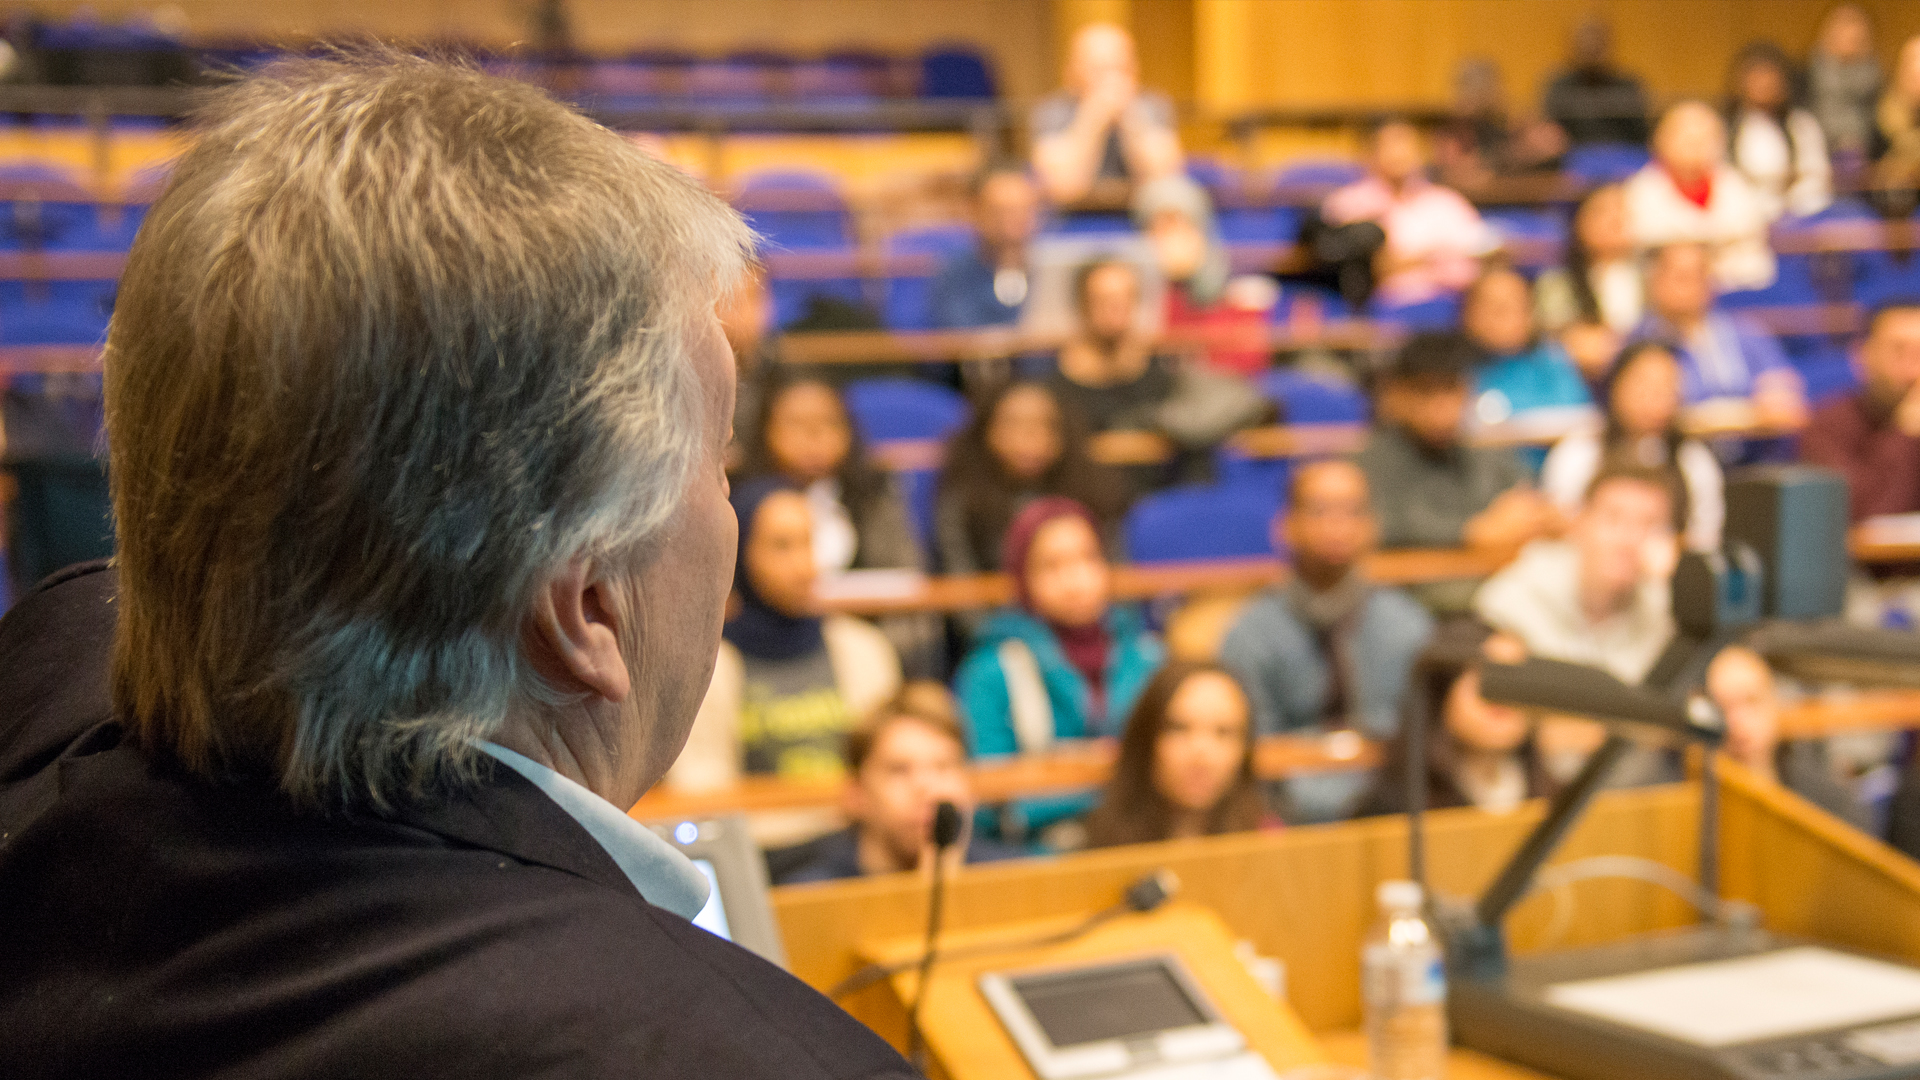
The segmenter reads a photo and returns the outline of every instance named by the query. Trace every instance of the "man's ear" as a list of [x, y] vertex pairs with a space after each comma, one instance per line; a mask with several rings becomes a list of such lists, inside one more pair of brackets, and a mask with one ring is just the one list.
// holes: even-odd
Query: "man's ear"
[[619, 644], [621, 609], [611, 592], [617, 585], [603, 578], [590, 577], [585, 562], [574, 562], [540, 589], [526, 634], [542, 673], [568, 687], [618, 704], [632, 691], [629, 670]]

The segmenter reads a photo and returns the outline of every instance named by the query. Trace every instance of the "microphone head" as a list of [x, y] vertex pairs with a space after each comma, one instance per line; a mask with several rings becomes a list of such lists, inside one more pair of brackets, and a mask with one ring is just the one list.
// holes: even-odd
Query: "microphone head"
[[956, 805], [949, 801], [943, 801], [937, 804], [932, 825], [931, 838], [936, 849], [943, 850], [950, 847], [959, 839], [963, 825], [963, 819], [960, 811]]

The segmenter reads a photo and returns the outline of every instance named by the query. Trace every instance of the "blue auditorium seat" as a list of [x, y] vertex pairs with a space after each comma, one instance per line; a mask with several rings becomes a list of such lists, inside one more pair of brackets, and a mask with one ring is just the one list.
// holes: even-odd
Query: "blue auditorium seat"
[[772, 171], [748, 175], [739, 186], [733, 203], [773, 247], [789, 249], [846, 247], [852, 243], [850, 214], [844, 197], [840, 192], [835, 179], [824, 174], [799, 171]]
[[91, 250], [101, 248], [96, 198], [67, 168], [46, 161], [16, 160], [0, 161], [0, 216], [0, 250]]
[[1281, 408], [1286, 424], [1363, 423], [1368, 420], [1369, 406], [1365, 394], [1353, 383], [1330, 376], [1303, 372], [1286, 368], [1276, 368], [1263, 373], [1255, 379], [1259, 389]]
[[929, 49], [921, 57], [921, 96], [930, 99], [990, 99], [997, 96], [996, 82], [989, 63], [978, 50], [968, 45], [947, 45]]
[[[915, 439], [946, 439], [967, 422], [970, 410], [964, 395], [945, 387], [909, 379], [869, 379], [848, 383], [843, 393], [851, 418], [866, 443]], [[938, 481], [938, 469], [901, 470], [894, 475], [913, 525], [923, 546], [932, 545]]]
[[1270, 524], [1280, 505], [1280, 488], [1266, 483], [1225, 483], [1177, 487], [1149, 495], [1137, 502], [1125, 519], [1124, 531], [1128, 555], [1133, 562], [1167, 562], [1271, 555]]
[[889, 256], [929, 256], [932, 264], [926, 273], [894, 273], [888, 277], [884, 321], [889, 329], [904, 331], [935, 329], [932, 293], [932, 284], [940, 262], [973, 246], [976, 241], [976, 232], [969, 226], [944, 225], [901, 231], [886, 240], [885, 249]]
[[117, 284], [111, 281], [56, 281], [31, 285], [18, 281], [0, 281], [0, 345], [98, 345], [104, 341]]
[[1790, 340], [1786, 344], [1790, 359], [1805, 383], [1807, 400], [1816, 406], [1829, 399], [1851, 393], [1858, 388], [1857, 375], [1846, 349], [1830, 338]]
[[1347, 159], [1325, 158], [1302, 158], [1293, 161], [1284, 166], [1276, 178], [1276, 185], [1321, 185], [1340, 186], [1359, 180], [1365, 176], [1365, 168], [1358, 163]]
[[1651, 157], [1645, 147], [1635, 144], [1594, 143], [1570, 148], [1563, 167], [1567, 173], [1583, 180], [1596, 183], [1623, 180], [1647, 164]]
[[1458, 297], [1448, 295], [1413, 304], [1397, 305], [1374, 298], [1367, 305], [1371, 317], [1382, 322], [1397, 324], [1413, 331], [1443, 331], [1458, 327], [1460, 314], [1460, 301]]

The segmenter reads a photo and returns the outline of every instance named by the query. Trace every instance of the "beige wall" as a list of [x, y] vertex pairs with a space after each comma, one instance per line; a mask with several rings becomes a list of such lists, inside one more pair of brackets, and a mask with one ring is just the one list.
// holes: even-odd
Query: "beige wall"
[[[1769, 36], [1797, 55], [1804, 51], [1832, 0], [1194, 0], [1196, 100], [1213, 107], [1354, 102], [1389, 104], [1438, 103], [1448, 99], [1450, 75], [1462, 57], [1489, 56], [1501, 63], [1508, 93], [1516, 109], [1536, 102], [1540, 83], [1561, 61], [1570, 29], [1591, 12], [1607, 17], [1615, 29], [1616, 54], [1627, 67], [1644, 75], [1655, 95], [1719, 94], [1732, 53], [1750, 39]], [[1870, 0], [1866, 6], [1876, 15], [1883, 55], [1888, 61], [1899, 41], [1920, 31], [1920, 1]]]

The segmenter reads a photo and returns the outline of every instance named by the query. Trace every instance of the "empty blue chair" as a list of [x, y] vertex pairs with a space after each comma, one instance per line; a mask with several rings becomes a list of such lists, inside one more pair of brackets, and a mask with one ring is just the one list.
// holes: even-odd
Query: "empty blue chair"
[[1300, 211], [1287, 207], [1234, 207], [1217, 210], [1216, 221], [1222, 240], [1230, 244], [1275, 244], [1292, 241], [1298, 237], [1300, 225]]
[[923, 272], [893, 272], [888, 277], [884, 321], [893, 330], [926, 330], [935, 328], [936, 322], [933, 308], [932, 285], [940, 264], [948, 258], [972, 247], [976, 241], [976, 232], [969, 226], [946, 225], [903, 231], [888, 239], [884, 247], [889, 256], [918, 256], [926, 265]]
[[1650, 158], [1647, 148], [1637, 144], [1594, 143], [1574, 147], [1568, 151], [1563, 168], [1566, 172], [1582, 180], [1594, 183], [1612, 182], [1624, 179], [1646, 165]]
[[991, 99], [997, 96], [996, 82], [990, 64], [978, 50], [965, 44], [933, 48], [922, 54], [920, 96], [932, 99]]
[[798, 170], [752, 174], [741, 183], [733, 204], [773, 246], [789, 249], [846, 247], [852, 243], [850, 213], [833, 177]]
[[1261, 391], [1279, 406], [1287, 424], [1365, 423], [1368, 419], [1369, 409], [1367, 398], [1358, 387], [1350, 382], [1329, 376], [1282, 368], [1263, 372], [1256, 381]]
[[1303, 158], [1287, 163], [1276, 178], [1276, 185], [1317, 185], [1340, 186], [1354, 182], [1364, 177], [1365, 171], [1363, 166], [1351, 160], [1326, 158]]
[[1271, 556], [1270, 524], [1281, 503], [1278, 488], [1257, 482], [1176, 487], [1142, 498], [1128, 514], [1123, 527], [1129, 556], [1133, 562], [1162, 562]]
[[115, 282], [49, 282], [30, 286], [22, 282], [0, 282], [0, 345], [97, 345], [104, 341], [116, 291]]
[[[1725, 292], [1717, 299], [1720, 306], [1731, 309], [1823, 303], [1823, 297], [1814, 275], [1814, 255], [1784, 255], [1777, 258], [1777, 273], [1774, 283], [1765, 288]], [[1840, 291], [1846, 292], [1843, 284]]]
[[[842, 391], [848, 410], [863, 440], [868, 443], [922, 439], [945, 440], [967, 422], [971, 410], [964, 396], [949, 388], [909, 379], [871, 379], [852, 382]], [[938, 469], [900, 471], [894, 475], [920, 541], [926, 546], [932, 542], [938, 482]]]
[[848, 383], [843, 393], [850, 414], [863, 439], [869, 443], [917, 439], [944, 439], [967, 422], [970, 410], [966, 398], [958, 392], [946, 387], [911, 379], [867, 379]]
[[1380, 321], [1397, 324], [1413, 331], [1440, 331], [1458, 327], [1460, 314], [1460, 299], [1454, 296], [1442, 296], [1415, 304], [1397, 305], [1383, 301], [1377, 297], [1369, 302], [1368, 307], [1372, 317]]
[[1188, 176], [1217, 197], [1222, 193], [1236, 192], [1241, 188], [1241, 182], [1238, 170], [1215, 158], [1190, 154], [1186, 159], [1185, 170]]
[[0, 248], [15, 250], [84, 250], [98, 247], [96, 199], [66, 168], [46, 162], [14, 160], [0, 163], [0, 223]]

